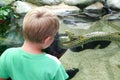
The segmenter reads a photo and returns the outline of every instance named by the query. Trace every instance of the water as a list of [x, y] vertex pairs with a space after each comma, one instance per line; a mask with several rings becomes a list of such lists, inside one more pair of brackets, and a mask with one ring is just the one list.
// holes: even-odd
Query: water
[[[120, 61], [120, 48], [119, 46], [120, 42], [115, 42], [111, 41], [113, 42], [107, 47], [103, 49], [95, 48], [97, 49], [88, 49], [78, 52], [74, 52], [69, 49], [67, 51], [60, 59], [60, 60], [65, 68], [68, 69], [75, 68], [79, 68], [79, 72], [75, 75], [75, 77], [70, 80], [120, 80], [120, 67], [119, 69]], [[84, 28], [82, 29], [77, 26], [78, 27], [74, 26], [76, 27], [70, 25], [66, 25], [62, 23], [61, 22], [60, 32], [63, 33], [64, 33], [65, 30], [69, 30], [70, 31], [76, 35], [80, 35], [95, 31], [103, 31], [110, 32], [114, 32], [118, 31], [114, 29], [108, 25], [103, 23], [102, 21], [96, 21], [98, 22], [93, 22], [88, 24], [87, 27], [88, 28]], [[120, 25], [120, 23], [118, 22], [114, 22], [116, 25]], [[78, 26], [86, 27], [86, 26], [81, 25]]]

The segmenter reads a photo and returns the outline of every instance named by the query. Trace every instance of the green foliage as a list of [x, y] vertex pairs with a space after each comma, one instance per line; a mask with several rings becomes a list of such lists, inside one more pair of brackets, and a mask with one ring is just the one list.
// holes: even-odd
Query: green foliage
[[14, 24], [15, 19], [19, 17], [14, 11], [15, 7], [11, 7], [13, 6], [10, 4], [8, 5], [6, 5], [0, 6], [0, 36], [4, 36], [5, 32], [9, 29], [10, 29], [11, 25]]

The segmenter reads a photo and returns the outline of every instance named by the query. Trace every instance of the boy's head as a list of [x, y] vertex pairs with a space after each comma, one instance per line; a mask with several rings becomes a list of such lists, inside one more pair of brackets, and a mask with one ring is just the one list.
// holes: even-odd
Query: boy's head
[[49, 11], [45, 9], [36, 8], [38, 9], [34, 9], [27, 13], [24, 18], [23, 23], [23, 33], [25, 40], [26, 40], [37, 43], [41, 43], [48, 37], [54, 37], [57, 32], [59, 28], [59, 21], [57, 17], [57, 16], [54, 15]]

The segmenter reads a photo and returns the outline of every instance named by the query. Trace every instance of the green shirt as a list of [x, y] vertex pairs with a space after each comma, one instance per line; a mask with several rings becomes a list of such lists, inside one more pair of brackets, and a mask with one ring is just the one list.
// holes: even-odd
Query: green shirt
[[0, 57], [0, 78], [6, 78], [11, 77], [12, 79], [13, 80], [64, 80], [68, 78], [68, 76], [65, 71], [65, 70], [58, 59], [55, 57], [45, 53], [39, 54], [33, 54], [25, 52], [20, 48], [9, 48], [11, 49], [7, 49]]

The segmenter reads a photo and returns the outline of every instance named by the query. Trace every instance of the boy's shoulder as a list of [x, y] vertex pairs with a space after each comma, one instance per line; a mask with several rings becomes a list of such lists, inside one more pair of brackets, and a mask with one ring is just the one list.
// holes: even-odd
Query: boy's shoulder
[[44, 55], [50, 60], [54, 62], [57, 62], [58, 64], [62, 64], [61, 63], [56, 57], [49, 54]]
[[19, 48], [9, 48], [7, 49], [1, 54], [6, 55], [11, 55], [11, 52], [13, 54], [17, 52]]
[[11, 47], [13, 48], [9, 48], [5, 50], [5, 52], [8, 51], [15, 51], [19, 49], [19, 47]]

